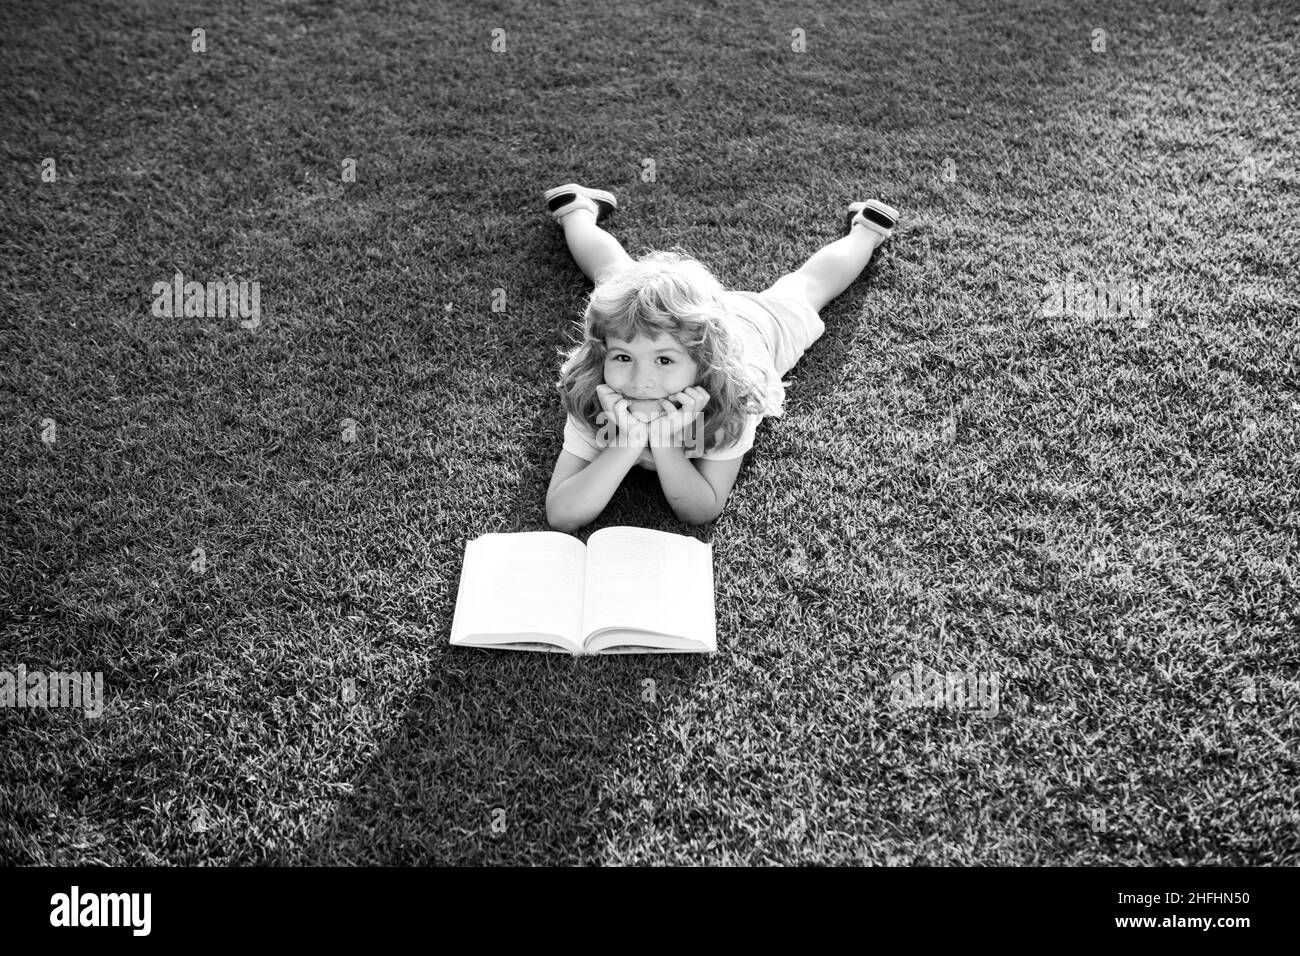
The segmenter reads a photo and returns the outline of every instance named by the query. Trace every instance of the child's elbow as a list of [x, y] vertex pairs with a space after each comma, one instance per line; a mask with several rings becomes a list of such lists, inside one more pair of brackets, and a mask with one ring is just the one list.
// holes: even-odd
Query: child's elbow
[[556, 514], [548, 507], [546, 512], [547, 524], [552, 530], [567, 533], [571, 533], [576, 530], [578, 526], [570, 519]]
[[548, 498], [546, 506], [546, 516], [547, 524], [552, 530], [572, 534], [586, 523], [579, 517], [567, 512], [563, 508], [555, 506]]
[[699, 526], [711, 523], [719, 517], [725, 506], [725, 501], [724, 505], [709, 509], [705, 511], [692, 514], [678, 514], [679, 519], [685, 524], [693, 526]]
[[551, 530], [568, 534], [572, 534], [576, 532], [580, 526], [572, 522], [562, 522], [548, 521]]
[[721, 501], [716, 503], [700, 524], [706, 524], [714, 521], [721, 516], [725, 509], [728, 498], [724, 497]]

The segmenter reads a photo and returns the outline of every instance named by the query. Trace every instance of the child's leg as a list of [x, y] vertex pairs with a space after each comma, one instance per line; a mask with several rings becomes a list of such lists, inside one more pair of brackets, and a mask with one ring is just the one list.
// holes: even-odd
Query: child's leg
[[598, 226], [595, 213], [584, 209], [575, 209], [560, 220], [570, 252], [578, 266], [593, 283], [598, 285], [604, 277], [634, 262], [618, 240]]
[[883, 240], [883, 236], [859, 224], [850, 229], [849, 234], [821, 248], [794, 272], [782, 276], [766, 291], [804, 299], [819, 313], [833, 299], [844, 291], [858, 276], [867, 265], [875, 249]]

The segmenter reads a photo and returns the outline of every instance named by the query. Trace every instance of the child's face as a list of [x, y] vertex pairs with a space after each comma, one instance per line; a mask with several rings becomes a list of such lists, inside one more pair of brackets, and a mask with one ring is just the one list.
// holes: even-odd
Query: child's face
[[604, 364], [605, 383], [629, 399], [653, 399], [666, 398], [697, 383], [698, 365], [669, 333], [661, 333], [653, 340], [640, 336], [630, 342], [612, 337], [606, 337], [607, 353]]

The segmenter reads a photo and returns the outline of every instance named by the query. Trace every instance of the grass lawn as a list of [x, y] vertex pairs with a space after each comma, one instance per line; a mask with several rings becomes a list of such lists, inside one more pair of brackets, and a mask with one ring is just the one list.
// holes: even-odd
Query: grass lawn
[[[1300, 701], [1300, 349], [1297, 20], [1293, 4], [1276, 2], [672, 3], [657, 5], [381, 2], [25, 3], [8, 4], [0, 58], [1, 273], [0, 669], [102, 671], [107, 703], [99, 720], [72, 710], [0, 709], [0, 862], [50, 864], [614, 863], [1277, 864], [1300, 862], [1297, 712]], [[676, 245], [698, 256], [731, 288], [760, 289], [841, 232], [844, 203], [881, 195], [905, 221], [860, 280], [823, 312], [828, 332], [793, 370], [786, 417], [763, 422], [723, 516], [703, 528], [677, 523], [653, 476], [635, 470], [591, 530], [626, 523], [693, 535], [714, 545], [719, 654], [709, 657], [580, 658], [451, 649], [447, 642], [465, 542], [484, 532], [545, 530], [545, 495], [565, 419], [552, 386], [588, 289], [539, 199], [543, 188], [576, 179], [616, 191], [622, 208], [610, 227], [633, 255]], [[154, 316], [152, 286], [179, 271], [188, 279], [258, 281], [261, 320]], [[900, 706], [897, 675], [959, 672], [998, 680], [997, 708]], [[1151, 315], [1045, 310], [1045, 284], [1127, 282], [1150, 291]]]

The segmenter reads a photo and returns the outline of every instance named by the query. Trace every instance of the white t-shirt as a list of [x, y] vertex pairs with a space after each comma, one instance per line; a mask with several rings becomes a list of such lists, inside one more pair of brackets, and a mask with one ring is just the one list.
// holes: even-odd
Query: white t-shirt
[[[770, 349], [764, 336], [749, 314], [750, 310], [763, 308], [746, 297], [728, 293], [725, 302], [737, 320], [728, 326], [741, 351], [743, 364], [749, 366], [761, 388], [765, 381], [769, 402], [777, 406], [774, 415], [783, 414], [784, 388], [774, 366]], [[593, 429], [570, 414], [566, 416], [563, 449], [586, 461], [594, 460], [604, 449]], [[746, 416], [744, 427], [738, 440], [731, 445], [704, 452], [700, 457], [709, 460], [728, 460], [741, 457], [752, 448], [757, 426], [765, 414], [751, 413]], [[651, 449], [642, 449], [636, 463], [647, 470], [657, 471]]]

